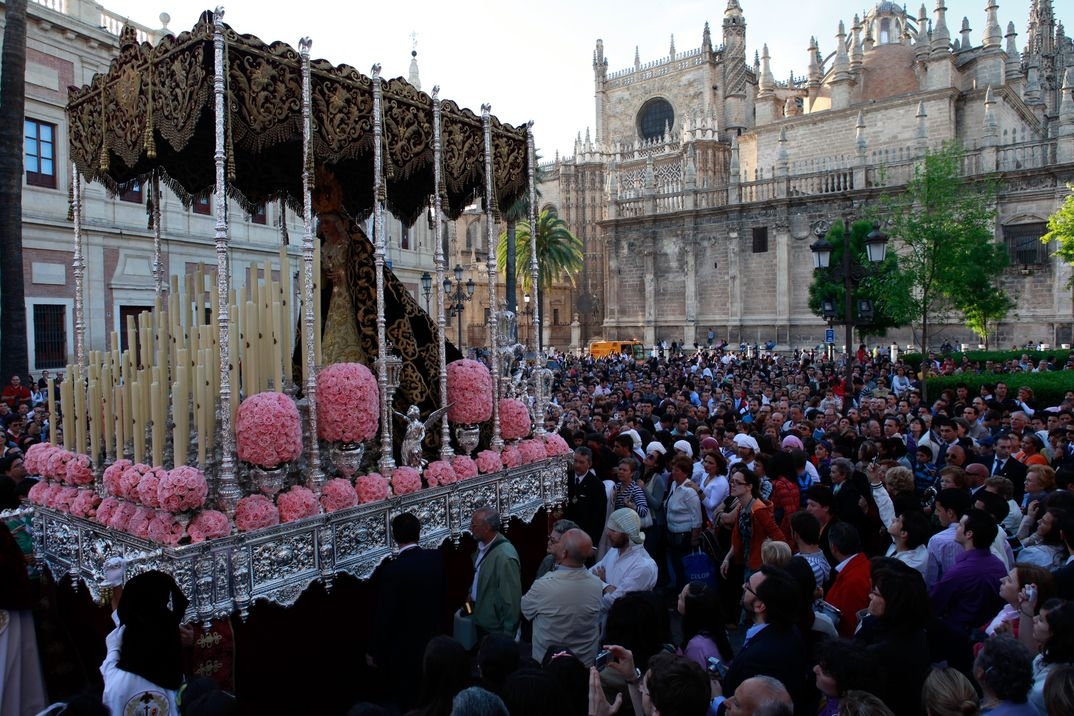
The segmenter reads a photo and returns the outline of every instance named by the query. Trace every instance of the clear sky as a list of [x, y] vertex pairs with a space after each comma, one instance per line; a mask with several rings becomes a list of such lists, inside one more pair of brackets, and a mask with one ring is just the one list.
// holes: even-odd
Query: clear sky
[[[632, 67], [637, 45], [642, 63], [667, 56], [672, 36], [678, 53], [700, 47], [705, 21], [710, 23], [714, 46], [719, 46], [725, 0], [674, 0], [662, 2], [631, 0], [539, 0], [532, 2], [419, 0], [367, 3], [309, 0], [285, 3], [278, 0], [222, 0], [226, 22], [238, 32], [255, 35], [266, 41], [284, 41], [295, 47], [304, 35], [313, 40], [312, 55], [337, 64], [349, 64], [366, 74], [379, 61], [384, 77], [407, 76], [415, 35], [422, 89], [428, 92], [438, 83], [442, 96], [479, 112], [482, 103], [490, 103], [495, 116], [515, 126], [533, 119], [537, 147], [542, 159], [572, 155], [574, 138], [594, 125], [594, 87], [592, 60], [597, 38], [602, 39], [611, 72]], [[772, 70], [777, 80], [807, 72], [809, 37], [815, 35], [825, 56], [833, 50], [838, 20], [851, 24], [854, 13], [876, 5], [833, 0], [740, 0], [746, 20], [748, 58], [767, 43], [772, 57]], [[177, 33], [193, 26], [201, 12], [212, 7], [206, 0], [100, 0], [106, 8], [149, 27], [159, 27], [159, 13], [170, 13], [169, 28]], [[947, 25], [956, 39], [964, 16], [969, 16], [973, 44], [981, 43], [987, 0], [947, 0]], [[1001, 28], [1013, 20], [1022, 49], [1031, 0], [998, 0]], [[1074, 28], [1074, 19], [1061, 1], [1055, 3], [1059, 20]], [[919, 1], [907, 3], [915, 16]], [[936, 0], [926, 0], [931, 16]]]

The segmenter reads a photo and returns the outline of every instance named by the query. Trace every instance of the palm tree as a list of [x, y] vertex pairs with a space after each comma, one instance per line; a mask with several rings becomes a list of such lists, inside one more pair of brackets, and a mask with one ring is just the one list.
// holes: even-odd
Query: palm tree
[[[517, 283], [516, 267], [520, 265], [516, 257], [517, 244], [516, 235], [516, 228], [518, 223], [528, 223], [530, 212], [530, 200], [528, 190], [503, 212], [502, 217], [506, 224], [507, 249], [506, 262], [500, 266], [500, 270], [505, 270], [505, 299], [508, 311], [517, 311], [516, 283]], [[540, 165], [540, 155], [535, 152], [534, 160], [536, 169], [534, 179], [537, 201], [542, 197], [539, 187], [544, 178]], [[528, 268], [528, 258], [524, 265]]]
[[28, 369], [27, 336], [22, 248], [22, 216], [21, 207], [23, 174], [27, 0], [7, 0], [2, 55], [0, 59], [0, 253], [5, 259], [0, 265], [0, 376], [26, 375]]
[[[532, 283], [532, 276], [529, 269], [531, 232], [528, 222], [519, 223], [516, 232], [517, 249], [514, 268], [521, 279], [523, 289], [534, 293], [539, 315], [544, 316], [544, 312], [541, 308], [544, 290], [551, 287], [556, 281], [566, 278], [574, 286], [576, 275], [583, 269], [583, 242], [572, 233], [553, 205], [547, 205], [541, 211], [537, 219], [536, 247], [538, 270], [538, 281], [535, 292]], [[506, 231], [501, 234], [497, 249], [497, 265], [499, 272], [507, 268], [508, 252], [508, 235]], [[538, 347], [541, 341], [538, 337]]]

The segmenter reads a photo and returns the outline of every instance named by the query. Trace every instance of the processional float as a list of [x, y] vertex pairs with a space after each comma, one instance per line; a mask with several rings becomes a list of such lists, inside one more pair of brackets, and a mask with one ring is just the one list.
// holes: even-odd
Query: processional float
[[[413, 511], [423, 523], [423, 543], [432, 547], [461, 536], [475, 507], [493, 505], [505, 516], [531, 520], [540, 508], [563, 502], [567, 445], [543, 427], [553, 377], [540, 360], [531, 370], [522, 365], [512, 312], [491, 311], [487, 367], [475, 360], [452, 360], [457, 350], [445, 342], [443, 226], [480, 197], [490, 247], [499, 209], [528, 196], [536, 234], [533, 128], [501, 124], [484, 105], [480, 116], [398, 79], [383, 80], [376, 65], [368, 78], [351, 67], [310, 60], [311, 43], [304, 38], [297, 49], [233, 32], [220, 10], [204, 13], [193, 29], [150, 45], [124, 28], [119, 55], [107, 71], [69, 94], [74, 244], [76, 356], [57, 402], [49, 385], [51, 415], [64, 417], [63, 443], [34, 446], [25, 459], [30, 472], [43, 478], [31, 493], [36, 552], [57, 578], [67, 576], [99, 597], [106, 560], [123, 556], [129, 573], [158, 568], [173, 575], [190, 600], [188, 619], [206, 621], [237, 611], [244, 616], [255, 599], [290, 606], [312, 582], [347, 572], [364, 579], [392, 552], [389, 524], [395, 514]], [[95, 180], [116, 193], [138, 181], [151, 193], [156, 306], [126, 325], [126, 348], [113, 333], [110, 351], [86, 351], [81, 184]], [[319, 248], [315, 241], [314, 202], [330, 176], [342, 211], [354, 219], [373, 218], [371, 255], [376, 302], [373, 372], [358, 364], [319, 365]], [[303, 228], [297, 332], [290, 329], [294, 298], [286, 249], [281, 246], [278, 267], [257, 268], [243, 293], [232, 288], [228, 199], [251, 213], [271, 201], [301, 213]], [[166, 281], [161, 251], [160, 186], [165, 183], [185, 205], [211, 191], [215, 208], [216, 291], [204, 289], [211, 271]], [[437, 305], [433, 347], [416, 339], [429, 319], [385, 264], [385, 213], [388, 209], [408, 225], [426, 214], [434, 230]], [[397, 390], [421, 370], [429, 388], [411, 405]], [[497, 307], [495, 253], [488, 252], [488, 303]], [[395, 414], [405, 415], [406, 438], [392, 433]], [[530, 270], [537, 282], [536, 246], [531, 242]], [[297, 343], [298, 368], [292, 372], [291, 343]], [[540, 336], [540, 315], [534, 311], [532, 335]]]

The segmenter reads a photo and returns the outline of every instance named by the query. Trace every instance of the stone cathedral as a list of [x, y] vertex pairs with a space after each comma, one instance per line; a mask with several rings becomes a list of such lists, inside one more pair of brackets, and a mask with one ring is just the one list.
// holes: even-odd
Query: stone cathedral
[[[941, 0], [914, 16], [893, 2], [880, 2], [863, 16], [836, 22], [832, 39], [802, 38], [805, 72], [779, 81], [771, 74], [769, 48], [751, 58], [746, 55], [747, 10], [761, 11], [763, 3], [728, 0], [717, 39], [706, 22], [698, 48], [677, 52], [673, 40], [667, 57], [645, 62], [637, 55], [625, 69], [612, 66], [599, 39], [594, 52], [595, 128], [576, 141], [574, 155], [545, 165], [544, 201], [552, 203], [585, 245], [585, 268], [572, 295], [576, 344], [597, 337], [705, 344], [709, 330], [734, 344], [774, 341], [781, 347], [808, 347], [823, 340], [825, 322], [807, 308], [813, 222], [859, 216], [883, 194], [902, 191], [925, 151], [954, 140], [966, 149], [965, 173], [993, 178], [999, 185], [995, 239], [1008, 247], [1011, 262], [1002, 279], [1016, 305], [992, 337], [994, 346], [1032, 341], [1057, 346], [1074, 342], [1070, 267], [1056, 260], [1041, 240], [1047, 219], [1065, 199], [1074, 171], [1074, 49], [1050, 0], [1034, 0], [1021, 37], [1013, 20], [1002, 26], [996, 0], [959, 23]], [[931, 331], [936, 341], [979, 342], [955, 317]], [[911, 326], [887, 334], [903, 346], [917, 339]]]

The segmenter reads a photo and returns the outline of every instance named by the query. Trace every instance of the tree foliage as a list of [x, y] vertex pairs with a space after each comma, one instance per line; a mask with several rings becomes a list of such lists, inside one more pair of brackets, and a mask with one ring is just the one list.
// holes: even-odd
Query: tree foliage
[[[583, 242], [573, 234], [554, 206], [549, 205], [542, 209], [538, 217], [536, 241], [538, 269], [538, 290], [549, 288], [558, 280], [565, 278], [574, 284], [576, 275], [581, 271], [583, 263]], [[530, 270], [530, 226], [528, 222], [520, 222], [516, 229], [517, 250], [515, 268], [524, 290], [533, 291], [532, 276]], [[502, 273], [507, 265], [507, 232], [500, 235], [497, 247], [497, 267]]]
[[[1064, 261], [1074, 266], [1074, 193], [1067, 196], [1064, 202], [1060, 207], [1048, 220], [1048, 233], [1041, 238], [1044, 243], [1056, 242], [1056, 255]], [[1069, 191], [1074, 192], [1074, 184], [1067, 184]]]
[[1008, 261], [1006, 251], [994, 241], [995, 185], [965, 182], [961, 174], [962, 151], [957, 145], [947, 144], [940, 150], [927, 152], [907, 187], [906, 192], [886, 199], [884, 209], [899, 256], [900, 275], [885, 286], [886, 294], [901, 303], [908, 319], [919, 324], [921, 351], [928, 352], [929, 324], [953, 310], [960, 311], [983, 328], [1005, 313], [1010, 303], [997, 280]]

